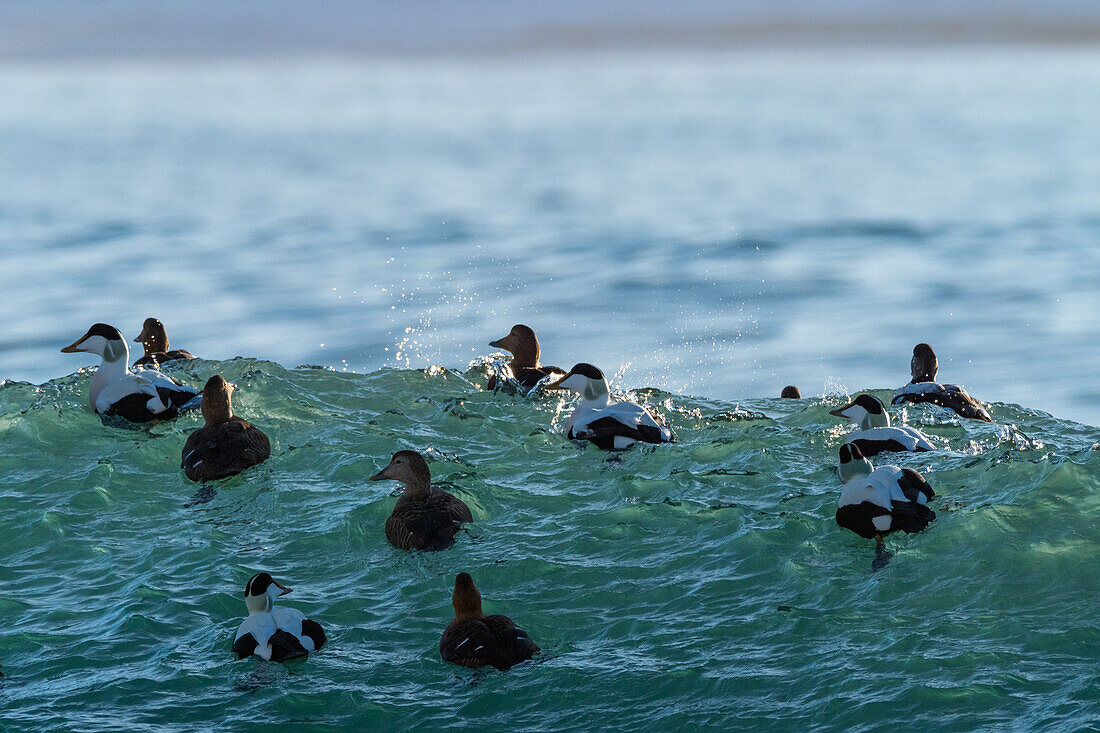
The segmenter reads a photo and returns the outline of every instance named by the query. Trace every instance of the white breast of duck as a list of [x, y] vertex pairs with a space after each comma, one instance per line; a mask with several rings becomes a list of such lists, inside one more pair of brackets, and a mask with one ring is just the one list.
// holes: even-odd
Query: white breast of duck
[[841, 447], [837, 472], [843, 487], [838, 503], [837, 522], [864, 537], [896, 531], [915, 532], [925, 528], [935, 518], [935, 514], [927, 505], [935, 493], [918, 472], [892, 465], [874, 467], [855, 445], [847, 444]]
[[929, 438], [916, 429], [903, 426], [895, 427], [891, 425], [890, 417], [880, 399], [868, 394], [862, 394], [850, 403], [830, 412], [830, 414], [847, 418], [857, 424], [860, 428], [847, 436], [846, 442], [857, 444], [864, 456], [874, 456], [881, 452], [930, 451], [935, 449]]
[[[282, 661], [287, 658], [304, 655], [319, 649], [325, 642], [325, 636], [319, 625], [309, 620], [304, 613], [296, 609], [274, 605], [275, 598], [290, 592], [290, 589], [276, 581], [267, 573], [258, 573], [249, 580], [245, 590], [245, 600], [249, 615], [240, 625], [234, 638], [234, 651], [244, 657], [251, 647], [251, 653], [266, 660]], [[279, 631], [293, 638], [275, 636]], [[273, 639], [280, 639], [279, 644], [273, 644]]]
[[555, 382], [547, 386], [547, 389], [561, 389], [578, 394], [581, 398], [566, 425], [567, 436], [573, 439], [589, 440], [599, 447], [612, 450], [625, 450], [637, 442], [660, 443], [673, 441], [671, 431], [660, 423], [641, 405], [627, 401], [612, 402], [610, 396], [608, 386], [602, 371], [592, 365], [581, 363]]
[[102, 360], [90, 383], [89, 400], [92, 407], [98, 414], [108, 414], [111, 408], [127, 398], [137, 395], [147, 397], [142, 403], [146, 416], [125, 415], [132, 419], [136, 417], [148, 419], [167, 412], [198, 407], [201, 402], [201, 393], [177, 382], [166, 375], [154, 369], [139, 369], [133, 372], [128, 368], [129, 350], [125, 340], [117, 329], [106, 324], [95, 324], [83, 337], [73, 344], [62, 349], [63, 353], [85, 352], [99, 355]]

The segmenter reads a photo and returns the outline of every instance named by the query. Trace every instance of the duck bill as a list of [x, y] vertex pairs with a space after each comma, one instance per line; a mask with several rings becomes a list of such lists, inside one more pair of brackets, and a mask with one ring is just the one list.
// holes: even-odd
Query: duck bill
[[561, 377], [555, 381], [546, 385], [545, 385], [544, 389], [549, 390], [559, 390], [566, 389], [560, 385], [572, 374], [566, 374]]
[[277, 581], [272, 580], [275, 585], [283, 591], [279, 594], [280, 596], [285, 595], [292, 592], [292, 588], [283, 585]]
[[370, 481], [378, 481], [387, 480], [390, 478], [385, 474], [388, 469], [388, 465], [387, 468], [381, 470], [376, 473], [369, 478]]
[[61, 353], [78, 353], [84, 351], [78, 347], [87, 339], [87, 334], [72, 344], [61, 349]]
[[489, 343], [489, 346], [495, 348], [508, 349], [507, 337], [504, 337], [493, 341]]
[[853, 402], [836, 409], [831, 410], [829, 414], [840, 417], [848, 417], [844, 414], [847, 409], [852, 407], [854, 404]]

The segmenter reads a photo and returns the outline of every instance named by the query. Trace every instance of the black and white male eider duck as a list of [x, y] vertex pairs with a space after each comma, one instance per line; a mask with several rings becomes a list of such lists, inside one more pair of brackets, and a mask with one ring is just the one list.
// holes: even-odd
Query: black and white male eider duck
[[156, 370], [140, 369], [133, 373], [128, 369], [129, 350], [126, 342], [116, 327], [99, 323], [92, 326], [87, 333], [74, 343], [62, 349], [62, 353], [88, 352], [101, 356], [102, 361], [90, 383], [90, 404], [99, 415], [119, 416], [133, 422], [161, 421], [175, 417], [179, 412], [199, 407], [201, 399], [200, 391], [184, 385]]
[[993, 422], [990, 414], [980, 402], [967, 393], [963, 387], [952, 384], [940, 384], [935, 381], [938, 370], [938, 360], [931, 346], [921, 342], [914, 347], [911, 363], [911, 382], [896, 391], [892, 403], [931, 403], [952, 410], [961, 417], [989, 422]]
[[624, 450], [639, 442], [658, 444], [672, 442], [672, 434], [668, 428], [659, 424], [649, 412], [639, 404], [627, 401], [611, 402], [608, 386], [602, 371], [590, 364], [581, 363], [575, 365], [567, 374], [549, 385], [547, 389], [561, 389], [580, 395], [581, 399], [571, 416], [566, 427], [567, 436], [571, 439], [589, 441], [604, 450]]
[[889, 465], [875, 468], [854, 444], [844, 444], [839, 450], [838, 476], [843, 485], [835, 517], [838, 525], [864, 538], [880, 541], [887, 534], [897, 531], [916, 533], [926, 528], [935, 518], [935, 513], [926, 505], [936, 495], [925, 479], [915, 470]]
[[158, 319], [150, 317], [144, 321], [142, 331], [134, 341], [143, 344], [145, 354], [134, 363], [134, 367], [143, 366], [156, 366], [169, 361], [178, 360], [195, 359], [196, 357], [188, 351], [180, 349], [170, 350], [169, 343], [164, 326]]
[[231, 396], [234, 387], [218, 374], [209, 379], [204, 388], [201, 407], [205, 425], [192, 433], [183, 447], [181, 467], [191, 481], [212, 481], [238, 474], [250, 467], [261, 463], [270, 456], [270, 443], [268, 437], [258, 428], [233, 414]]
[[[542, 380], [551, 375], [565, 373], [560, 367], [540, 365], [541, 352], [539, 342], [533, 330], [525, 324], [515, 324], [507, 336], [491, 342], [489, 346], [506, 350], [514, 356], [508, 365], [515, 380], [527, 389], [533, 388]], [[499, 382], [495, 374], [490, 377], [487, 387], [488, 390], [494, 390]]]
[[908, 427], [892, 427], [889, 416], [882, 401], [870, 394], [861, 394], [848, 404], [831, 411], [832, 415], [848, 418], [859, 426], [859, 430], [852, 432], [845, 442], [859, 448], [862, 455], [869, 457], [885, 452], [930, 451], [935, 449], [927, 437], [918, 430]]
[[530, 638], [527, 633], [505, 615], [484, 615], [480, 594], [469, 574], [464, 572], [456, 576], [452, 600], [455, 616], [443, 633], [440, 643], [440, 653], [444, 661], [474, 669], [490, 666], [503, 671], [531, 658], [541, 650]]
[[290, 593], [292, 589], [282, 585], [265, 572], [260, 572], [250, 578], [245, 587], [245, 602], [249, 615], [238, 628], [232, 649], [241, 659], [254, 655], [270, 661], [280, 662], [306, 656], [311, 652], [321, 649], [327, 641], [326, 634], [318, 623], [307, 618], [303, 612], [293, 608], [274, 606], [274, 600], [278, 597]]
[[422, 455], [414, 451], [405, 450], [394, 453], [389, 465], [371, 477], [371, 481], [396, 480], [406, 485], [385, 525], [386, 538], [396, 549], [437, 551], [450, 547], [462, 523], [473, 522], [472, 512], [463, 501], [444, 491], [432, 487], [429, 467]]

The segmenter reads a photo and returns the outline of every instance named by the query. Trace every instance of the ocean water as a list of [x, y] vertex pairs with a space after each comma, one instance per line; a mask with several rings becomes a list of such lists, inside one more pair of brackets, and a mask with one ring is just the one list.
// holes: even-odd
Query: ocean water
[[[0, 65], [0, 588], [0, 730], [248, 730], [275, 725], [500, 730], [777, 729], [1080, 729], [1099, 719], [1097, 583], [1096, 354], [1100, 264], [1100, 54], [1096, 50], [1019, 47], [842, 51], [667, 52], [417, 59], [8, 63]], [[272, 436], [272, 460], [201, 495], [179, 472], [180, 448], [199, 416], [131, 430], [104, 424], [86, 407], [91, 359], [57, 352], [101, 320], [134, 337], [149, 314], [163, 319], [174, 344], [204, 357], [168, 370], [194, 386], [218, 372], [237, 384], [236, 410]], [[873, 545], [835, 527], [836, 451], [848, 428], [827, 412], [855, 391], [905, 383], [912, 345], [921, 340], [936, 345], [943, 375], [989, 403], [996, 424], [961, 422], [932, 407], [891, 408], [895, 421], [922, 427], [942, 451], [896, 459], [923, 472], [937, 491], [937, 521], [922, 535], [889, 539], [892, 562], [872, 572]], [[612, 455], [564, 439], [565, 398], [486, 393], [484, 354], [517, 321], [536, 328], [548, 363], [593, 362], [670, 424], [679, 442]], [[397, 486], [366, 481], [394, 450], [425, 451], [438, 484], [467, 501], [476, 518], [445, 553], [404, 554], [387, 546], [382, 529]], [[490, 612], [510, 614], [545, 650], [540, 659], [506, 673], [476, 673], [442, 664], [437, 649], [458, 571], [472, 572]], [[262, 568], [296, 589], [286, 600], [326, 626], [330, 645], [307, 660], [278, 666], [231, 655], [246, 578]], [[800, 385], [806, 401], [775, 399], [786, 383]]]

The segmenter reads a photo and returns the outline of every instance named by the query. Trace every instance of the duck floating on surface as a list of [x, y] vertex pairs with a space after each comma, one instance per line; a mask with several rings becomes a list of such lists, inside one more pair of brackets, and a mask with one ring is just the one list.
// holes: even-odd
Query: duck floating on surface
[[179, 360], [196, 359], [194, 355], [183, 349], [169, 350], [169, 343], [164, 326], [158, 319], [150, 317], [144, 321], [143, 330], [134, 341], [142, 344], [144, 349], [144, 355], [134, 363], [134, 367], [143, 366], [158, 366], [168, 361]]
[[[532, 389], [541, 381], [547, 377], [556, 374], [564, 374], [564, 370], [555, 366], [545, 366], [540, 363], [541, 350], [537, 337], [531, 328], [522, 324], [515, 324], [507, 336], [491, 342], [489, 346], [506, 350], [513, 355], [509, 367], [515, 380], [527, 389]], [[498, 384], [497, 374], [492, 374], [487, 385], [487, 390], [494, 390]]]
[[422, 455], [414, 451], [405, 450], [394, 453], [389, 465], [371, 477], [371, 481], [396, 480], [406, 485], [385, 525], [386, 538], [394, 547], [404, 550], [443, 550], [454, 544], [454, 538], [462, 523], [474, 521], [468, 505], [454, 496], [439, 489], [432, 488], [430, 470]]
[[245, 603], [250, 615], [238, 627], [232, 649], [242, 659], [254, 655], [270, 661], [281, 662], [305, 656], [323, 647], [327, 640], [326, 634], [318, 623], [306, 618], [305, 614], [294, 608], [275, 606], [274, 601], [277, 597], [290, 593], [292, 589], [282, 585], [264, 571], [251, 577], [245, 586]]
[[843, 486], [836, 515], [836, 524], [864, 538], [877, 539], [896, 531], [914, 533], [925, 529], [935, 518], [935, 513], [926, 504], [935, 497], [935, 493], [920, 473], [914, 470], [890, 465], [875, 468], [854, 444], [844, 444], [839, 450], [838, 475]]
[[153, 369], [142, 369], [132, 372], [128, 369], [129, 351], [126, 341], [115, 327], [97, 322], [87, 333], [71, 345], [61, 349], [62, 354], [84, 352], [98, 355], [103, 359], [90, 384], [90, 404], [99, 415], [118, 416], [133, 422], [161, 421], [173, 418], [180, 412], [200, 407], [201, 393]]
[[611, 402], [608, 386], [602, 371], [590, 364], [580, 363], [559, 379], [547, 386], [548, 390], [557, 389], [569, 391], [581, 396], [581, 400], [574, 410], [566, 426], [567, 435], [570, 439], [587, 440], [606, 450], [624, 450], [639, 442], [658, 444], [672, 442], [672, 434], [668, 428], [658, 423], [643, 406], [629, 401]]
[[906, 427], [893, 427], [884, 405], [878, 398], [868, 394], [861, 394], [848, 404], [840, 408], [830, 411], [831, 415], [847, 418], [859, 425], [859, 430], [849, 434], [846, 443], [854, 445], [859, 448], [862, 455], [868, 457], [874, 456], [882, 452], [929, 451], [936, 449], [924, 434], [914, 428]]
[[931, 346], [921, 342], [914, 347], [911, 363], [912, 382], [896, 391], [892, 403], [930, 403], [949, 409], [964, 418], [992, 422], [992, 418], [983, 404], [968, 394], [964, 388], [958, 385], [937, 383], [938, 360]]
[[440, 654], [444, 661], [475, 669], [490, 666], [503, 671], [531, 658], [541, 650], [530, 638], [527, 633], [506, 616], [483, 614], [481, 596], [470, 575], [464, 572], [456, 576], [452, 600], [455, 616], [443, 633], [440, 643]]
[[270, 442], [267, 435], [250, 423], [233, 414], [231, 396], [234, 387], [218, 374], [208, 380], [203, 390], [201, 407], [205, 425], [192, 433], [187, 439], [182, 452], [181, 467], [191, 481], [212, 481], [235, 475], [266, 460], [270, 455]]

